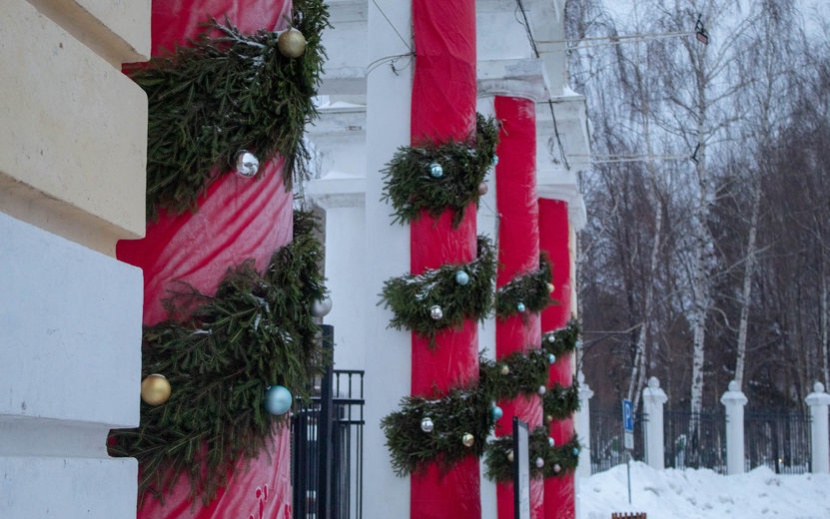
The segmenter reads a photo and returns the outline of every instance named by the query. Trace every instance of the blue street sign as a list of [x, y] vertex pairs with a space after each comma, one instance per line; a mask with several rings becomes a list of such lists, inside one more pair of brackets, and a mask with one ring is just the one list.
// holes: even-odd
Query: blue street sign
[[623, 421], [623, 425], [624, 431], [633, 433], [634, 427], [633, 409], [632, 402], [627, 399], [622, 400]]
[[625, 399], [622, 402], [622, 413], [624, 433], [624, 448], [628, 450], [633, 450], [634, 446], [633, 432], [634, 426], [633, 408], [631, 400]]

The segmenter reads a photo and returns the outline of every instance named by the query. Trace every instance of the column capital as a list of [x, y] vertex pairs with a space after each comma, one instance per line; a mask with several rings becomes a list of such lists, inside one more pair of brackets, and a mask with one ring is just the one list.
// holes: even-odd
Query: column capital
[[477, 93], [479, 97], [500, 96], [515, 97], [529, 99], [537, 103], [550, 99], [549, 81], [541, 59], [517, 59], [484, 61], [477, 64]]
[[653, 404], [657, 404], [661, 405], [666, 403], [668, 399], [667, 395], [661, 387], [658, 379], [652, 376], [648, 381], [647, 387], [643, 391], [643, 400]]
[[305, 192], [311, 202], [325, 210], [334, 208], [357, 207], [362, 207], [365, 203], [366, 179], [361, 177], [344, 176], [330, 174], [325, 177], [313, 180], [306, 185]]
[[807, 396], [805, 400], [808, 406], [826, 406], [830, 405], [830, 394], [826, 393], [824, 386], [821, 382], [816, 382], [814, 385], [814, 391]]
[[740, 389], [736, 381], [732, 380], [729, 384], [728, 389], [721, 397], [720, 402], [725, 406], [729, 407], [740, 406], [742, 407], [748, 403], [748, 399]]

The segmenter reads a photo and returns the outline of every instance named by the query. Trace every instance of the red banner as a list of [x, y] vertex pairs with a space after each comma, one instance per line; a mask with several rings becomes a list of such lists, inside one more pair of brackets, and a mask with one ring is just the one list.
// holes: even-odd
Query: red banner
[[[527, 99], [506, 97], [495, 97], [495, 114], [501, 125], [497, 154], [499, 159], [496, 169], [496, 195], [499, 216], [499, 268], [497, 278], [497, 288], [505, 285], [519, 276], [536, 271], [539, 267], [539, 249], [538, 204], [536, 192], [536, 133], [535, 102]], [[499, 319], [496, 325], [496, 357], [500, 358], [516, 351], [526, 351], [532, 347], [539, 347], [541, 340], [540, 315], [527, 312], [513, 316], [503, 321]], [[514, 415], [527, 422], [530, 431], [542, 424], [542, 406], [538, 395], [529, 398], [521, 397], [509, 402], [500, 402], [504, 415], [497, 425], [496, 436], [512, 434], [512, 419]], [[514, 515], [513, 484], [498, 484], [497, 489], [498, 519], [512, 519]], [[544, 497], [543, 486], [541, 480], [532, 480], [531, 485], [531, 512], [534, 519], [541, 516]]]
[[[475, 0], [412, 0], [413, 32], [417, 52], [412, 96], [411, 141], [413, 145], [423, 144], [426, 139], [442, 143], [449, 139], [465, 141], [475, 129], [476, 67]], [[443, 473], [435, 463], [430, 466], [426, 474], [413, 476], [410, 483], [410, 517], [422, 519], [479, 519], [481, 515], [479, 460], [472, 456]], [[439, 335], [436, 349], [430, 351], [427, 340], [412, 334], [412, 394], [432, 395], [434, 390], [444, 391], [475, 379], [478, 374], [477, 323], [469, 322], [460, 330], [448, 330]], [[465, 213], [464, 222], [453, 230], [449, 211], [436, 220], [425, 214], [411, 225], [411, 271], [415, 274], [450, 263], [466, 263], [475, 259], [477, 242], [475, 209], [472, 205]]]
[[[212, 183], [198, 205], [198, 211], [177, 215], [161, 211], [157, 221], [148, 223], [146, 237], [141, 240], [119, 242], [117, 246], [118, 259], [142, 268], [144, 273], [144, 325], [152, 325], [169, 318], [162, 301], [172, 292], [190, 287], [212, 295], [228, 269], [252, 258], [262, 273], [274, 252], [290, 242], [292, 235], [292, 195], [284, 189], [281, 158], [260, 166], [260, 178], [247, 178], [231, 173]], [[203, 506], [200, 498], [190, 499], [190, 481], [183, 475], [162, 502], [147, 495], [138, 516], [143, 519], [180, 518], [216, 519], [232, 517], [242, 519], [291, 518], [290, 453], [290, 434], [287, 428], [276, 431], [271, 447], [252, 460], [240, 460], [227, 485], [208, 506]], [[291, 0], [166, 0], [153, 2], [152, 24], [153, 54], [166, 54], [177, 45], [185, 45], [201, 31], [200, 25], [214, 18], [220, 22], [228, 20], [245, 32], [286, 27], [291, 14]]]

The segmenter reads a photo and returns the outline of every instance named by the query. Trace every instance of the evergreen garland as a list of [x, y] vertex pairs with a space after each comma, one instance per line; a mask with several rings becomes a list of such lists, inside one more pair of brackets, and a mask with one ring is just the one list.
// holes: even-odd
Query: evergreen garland
[[557, 382], [550, 388], [547, 391], [543, 397], [543, 411], [545, 416], [550, 416], [555, 420], [564, 420], [580, 409], [579, 390], [578, 383], [575, 376], [571, 386], [565, 387]]
[[[478, 258], [465, 265], [448, 264], [434, 270], [429, 270], [419, 275], [408, 275], [387, 280], [384, 285], [382, 296], [385, 307], [391, 308], [394, 314], [389, 326], [397, 329], [409, 329], [429, 339], [431, 347], [436, 347], [435, 339], [439, 331], [451, 328], [460, 328], [467, 319], [484, 320], [491, 311], [493, 303], [493, 286], [496, 269], [495, 255], [491, 241], [487, 237], [479, 236], [478, 241]], [[462, 270], [468, 275], [468, 282], [465, 286], [456, 282], [456, 274]], [[436, 320], [430, 314], [430, 309], [434, 306], [440, 306], [444, 317]]]
[[316, 223], [308, 213], [295, 212], [294, 241], [274, 254], [265, 274], [258, 274], [251, 260], [229, 269], [213, 297], [203, 294], [192, 288], [184, 289], [167, 301], [172, 319], [144, 329], [142, 353], [142, 376], [160, 372], [170, 381], [172, 393], [167, 403], [154, 407], [142, 402], [140, 424], [137, 429], [112, 430], [110, 441], [110, 455], [137, 457], [141, 467], [139, 490], [142, 500], [146, 492], [161, 499], [183, 473], [190, 478], [192, 496], [200, 494], [206, 504], [226, 482], [229, 472], [241, 457], [250, 459], [259, 455], [273, 433], [276, 424], [285, 425], [286, 419], [269, 414], [262, 406], [267, 387], [278, 384], [287, 387], [296, 397], [304, 395], [314, 375], [321, 372], [327, 362], [318, 340], [319, 328], [310, 313], [311, 302], [324, 298], [326, 291], [318, 265], [322, 262], [322, 247], [312, 234]]
[[[415, 396], [407, 396], [401, 402], [402, 409], [384, 417], [381, 422], [391, 454], [393, 468], [398, 476], [422, 472], [428, 463], [437, 462], [444, 470], [468, 456], [481, 457], [484, 451], [487, 437], [495, 425], [490, 411], [491, 405], [484, 392], [474, 389], [455, 389], [442, 398], [431, 399]], [[431, 432], [424, 432], [421, 427], [422, 420], [429, 416], [435, 427]], [[473, 434], [474, 444], [470, 447], [465, 446], [462, 440], [465, 433]]]
[[[496, 298], [496, 314], [502, 320], [516, 314], [525, 312], [538, 313], [555, 302], [548, 288], [548, 284], [552, 283], [552, 265], [544, 251], [540, 256], [539, 269], [533, 272], [518, 276], [497, 290]], [[520, 304], [524, 306], [524, 312], [518, 309]]]
[[[512, 400], [520, 394], [530, 395], [537, 394], [540, 386], [545, 386], [548, 380], [549, 365], [547, 353], [537, 349], [526, 352], [514, 352], [501, 358], [496, 362], [480, 358], [480, 385], [493, 400]], [[507, 374], [501, 373], [504, 368], [508, 370]]]
[[[533, 479], [556, 477], [562, 476], [574, 470], [578, 464], [580, 445], [576, 434], [564, 445], [551, 447], [547, 427], [539, 426], [532, 431], [529, 438], [529, 455], [530, 474]], [[513, 445], [513, 435], [506, 435], [498, 438], [488, 444], [485, 454], [485, 462], [487, 466], [486, 475], [489, 479], [498, 482], [511, 482], [513, 477], [513, 462], [509, 460]], [[539, 457], [544, 462], [541, 468], [535, 463]]]
[[[215, 179], [233, 169], [237, 152], [243, 149], [255, 154], [263, 164], [279, 152], [285, 159], [283, 172], [286, 187], [290, 188], [293, 176], [304, 176], [308, 153], [303, 144], [304, 126], [318, 114], [312, 100], [320, 80], [325, 53], [320, 43], [322, 30], [329, 25], [327, 9], [322, 0], [295, 0], [292, 25], [303, 33], [307, 43], [304, 54], [298, 58], [286, 58], [277, 49], [278, 33], [262, 30], [250, 35], [243, 34], [226, 19], [224, 24], [212, 20], [189, 47], [177, 47], [172, 55], [152, 58], [149, 63], [139, 65], [128, 71], [132, 79], [147, 92], [149, 105], [147, 181], [147, 216], [154, 219], [159, 206], [177, 213], [195, 209], [199, 197]], [[216, 38], [207, 35], [218, 33]]]
[[578, 322], [572, 319], [565, 328], [544, 334], [542, 341], [542, 347], [547, 353], [552, 354], [558, 359], [564, 355], [572, 352], [578, 347], [581, 330]]
[[[470, 136], [467, 142], [458, 142], [451, 140], [442, 144], [427, 142], [417, 146], [400, 147], [383, 172], [385, 183], [382, 201], [390, 201], [394, 209], [394, 222], [402, 224], [418, 219], [423, 209], [436, 219], [447, 209], [453, 211], [453, 225], [457, 226], [461, 221], [465, 211], [473, 201], [477, 205], [480, 197], [479, 188], [494, 160], [499, 129], [492, 118], [487, 119], [477, 113], [476, 136]], [[441, 166], [443, 173], [438, 179], [430, 174], [430, 166], [434, 163]]]

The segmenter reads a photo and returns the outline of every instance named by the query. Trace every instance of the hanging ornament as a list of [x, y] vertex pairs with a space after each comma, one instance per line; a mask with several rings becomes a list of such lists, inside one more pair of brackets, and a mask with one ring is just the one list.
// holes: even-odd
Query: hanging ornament
[[555, 440], [551, 437], [549, 437], [548, 440], [549, 445], [551, 448], [555, 446]]
[[506, 365], [502, 365], [500, 369], [500, 374], [505, 376], [509, 374], [510, 372], [510, 370], [508, 366]]
[[473, 435], [469, 433], [465, 433], [462, 438], [462, 442], [464, 446], [469, 448], [473, 446], [475, 442], [475, 439]]
[[581, 348], [582, 344], [582, 342], [581, 340], [577, 340], [575, 343], [575, 348], [577, 349]]
[[516, 307], [519, 312], [525, 312], [526, 308], [524, 303], [523, 302], [519, 302]]
[[156, 406], [163, 404], [168, 400], [171, 394], [171, 385], [164, 375], [158, 374], [150, 374], [142, 381], [141, 388], [141, 399], [149, 405]]
[[493, 155], [493, 158], [491, 164], [494, 168], [498, 163], [499, 161], [499, 157], [497, 155]]
[[507, 457], [508, 461], [512, 463], [514, 460], [514, 454], [512, 450], [508, 450], [507, 453]]
[[491, 409], [491, 414], [493, 418], [494, 421], [496, 421], [503, 417], [503, 410], [498, 406], [493, 406]]
[[430, 164], [430, 175], [434, 178], [439, 178], [443, 177], [444, 173], [442, 166], [438, 163], [434, 162]]
[[549, 334], [547, 337], [547, 341], [552, 344], [556, 342], [555, 336], [553, 334]]
[[430, 308], [430, 315], [432, 319], [437, 321], [438, 320], [442, 319], [443, 315], [443, 311], [441, 307], [437, 305], [435, 305]]
[[282, 385], [275, 385], [267, 388], [264, 403], [266, 410], [273, 415], [283, 415], [291, 408], [293, 401], [293, 397], [290, 391]]
[[553, 468], [553, 469], [555, 473], [559, 473], [561, 470], [561, 466], [559, 464], [555, 464]]
[[548, 360], [549, 364], [554, 364], [556, 361], [556, 356], [552, 353], [548, 355]]
[[551, 283], [547, 283], [546, 286], [549, 294], [551, 294], [554, 292], [555, 288], [553, 284]]
[[554, 421], [554, 417], [550, 414], [549, 414], [545, 416], [545, 422], [549, 424], [553, 422]]
[[574, 456], [579, 456], [580, 451], [578, 447], [577, 449], [576, 447], [572, 450]]
[[421, 422], [420, 426], [422, 431], [426, 433], [430, 433], [432, 432], [434, 428], [434, 424], [431, 418], [429, 417], [424, 417]]
[[290, 58], [295, 58], [300, 57], [304, 53], [306, 46], [306, 40], [302, 33], [297, 29], [291, 28], [281, 33], [278, 38], [278, 49], [283, 56]]
[[535, 461], [535, 464], [537, 468], [543, 468], [545, 463], [544, 464], [544, 460], [540, 457], [537, 457]]
[[478, 185], [478, 193], [481, 197], [487, 194], [489, 190], [489, 187], [487, 183], [483, 182]]
[[259, 166], [259, 159], [253, 154], [246, 150], [239, 150], [236, 155], [236, 173], [243, 177], [250, 178], [256, 176]]
[[545, 394], [547, 390], [546, 386], [542, 385], [540, 385], [537, 391], [537, 393], [541, 396]]
[[329, 297], [325, 297], [319, 300], [315, 300], [312, 304], [311, 308], [311, 312], [312, 316], [320, 318], [326, 315], [331, 311], [332, 307], [332, 301]]
[[456, 272], [455, 276], [455, 280], [457, 284], [464, 286], [468, 284], [470, 280], [469, 275], [464, 270], [460, 270]]

